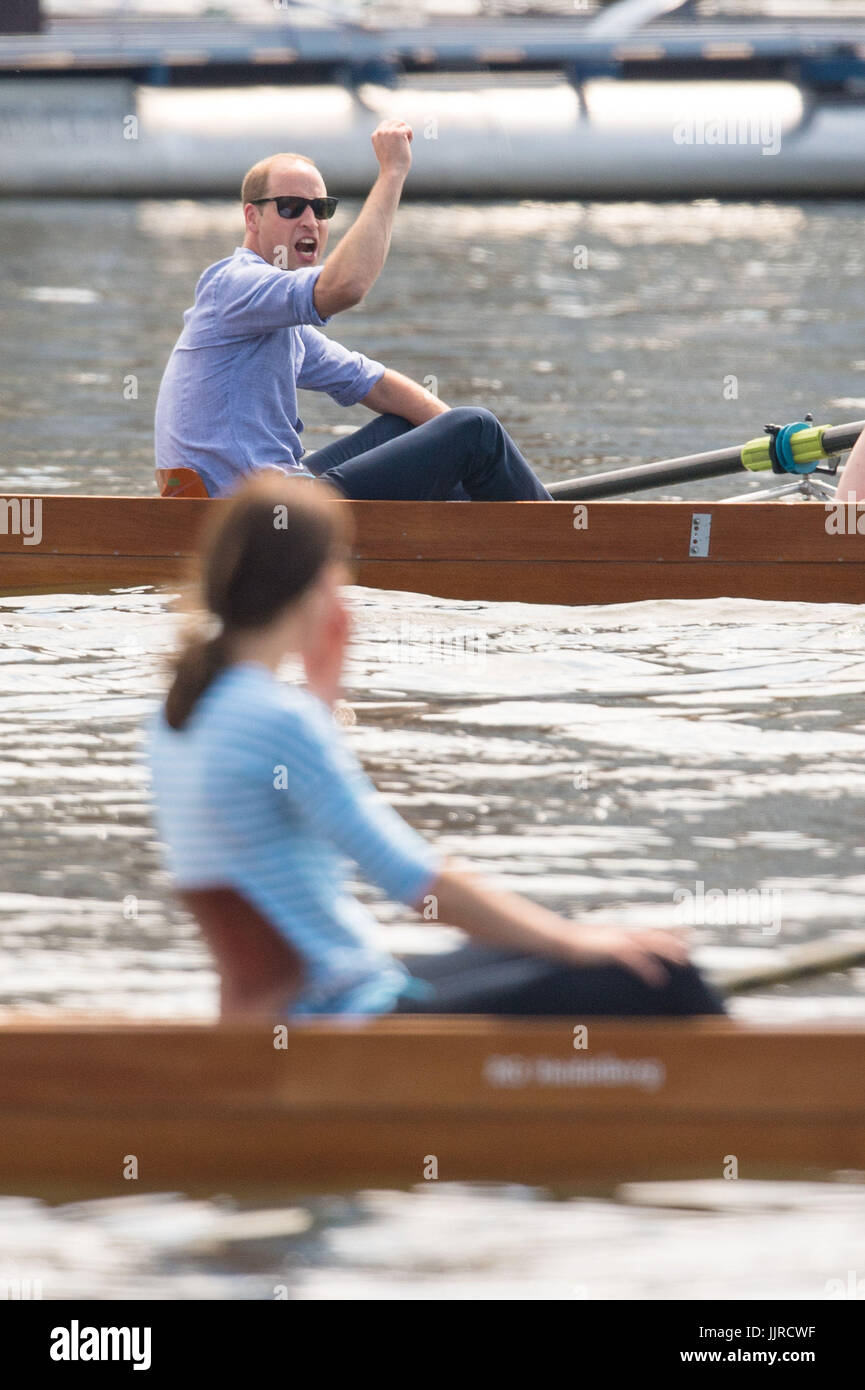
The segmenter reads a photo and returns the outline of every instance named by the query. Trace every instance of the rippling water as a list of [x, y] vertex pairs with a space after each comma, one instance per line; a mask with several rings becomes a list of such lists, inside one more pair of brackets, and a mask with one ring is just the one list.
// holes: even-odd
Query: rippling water
[[[735, 949], [768, 950], [859, 924], [865, 875], [860, 827], [865, 781], [863, 615], [847, 605], [663, 602], [583, 609], [455, 602], [358, 589], [347, 697], [358, 719], [347, 734], [384, 792], [423, 834], [502, 881], [562, 911], [669, 922], [676, 893], [696, 887], [778, 892], [778, 933], [758, 923], [697, 927], [697, 943], [711, 965]], [[339, 336], [419, 378], [433, 374], [446, 400], [483, 402], [498, 411], [545, 479], [749, 438], [769, 418], [865, 416], [860, 209], [838, 206], [447, 205], [404, 207], [388, 271], [364, 307], [339, 322]], [[269, 1298], [280, 1284], [295, 1298], [359, 1297], [825, 1297], [826, 1282], [855, 1269], [865, 1189], [852, 1185], [718, 1184], [627, 1189], [605, 1198], [478, 1186], [313, 1199], [261, 1210], [158, 1196], [52, 1209], [14, 1199], [0, 1200], [0, 1277], [41, 1277], [45, 1295]], [[150, 823], [140, 749], [142, 722], [157, 698], [175, 623], [168, 595], [140, 590], [99, 597], [56, 595], [0, 599], [1, 1011], [77, 1010], [210, 1017], [216, 984], [194, 930], [173, 906]], [[0, 293], [8, 326], [0, 379], [6, 489], [150, 492], [151, 416], [158, 379], [200, 269], [234, 245], [235, 211], [224, 204], [10, 204], [0, 205]], [[755, 1018], [864, 1016], [862, 971], [741, 999], [736, 1012]], [[410, 951], [432, 938], [361, 884], [389, 942]], [[317, 402], [305, 410], [311, 448], [364, 414]], [[572, 269], [578, 245], [588, 247], [588, 269]], [[724, 399], [728, 375], [736, 375], [739, 399]], [[128, 377], [137, 378], [138, 399], [123, 399]]]
[[[854, 925], [860, 918], [865, 865], [856, 807], [865, 795], [865, 660], [860, 655], [863, 619], [853, 606], [673, 601], [580, 609], [452, 601], [411, 594], [394, 595], [355, 589], [355, 642], [345, 692], [357, 719], [347, 734], [382, 790], [414, 826], [448, 851], [562, 912], [598, 911], [635, 920], [672, 921], [677, 891], [746, 888], [777, 895], [777, 920], [756, 918], [696, 927], [697, 944], [713, 948], [782, 946]], [[207, 1016], [214, 1008], [214, 981], [196, 936], [172, 905], [149, 819], [146, 777], [139, 756], [143, 721], [155, 704], [176, 621], [167, 594], [130, 592], [106, 597], [49, 596], [0, 600], [5, 659], [0, 672], [0, 795], [5, 851], [0, 911], [8, 956], [0, 990], [1, 1006]], [[802, 1011], [863, 1012], [864, 1000], [856, 974], [738, 1003], [739, 1010], [764, 1017]], [[404, 912], [358, 882], [399, 950], [436, 945], [436, 928], [412, 925]]]
[[[865, 792], [861, 612], [846, 606], [665, 603], [574, 610], [505, 604], [456, 604], [414, 595], [393, 596], [355, 590], [356, 639], [346, 694], [358, 719], [348, 734], [384, 792], [421, 832], [506, 884], [571, 914], [594, 908], [621, 919], [670, 921], [674, 891], [696, 884], [781, 890], [781, 944], [857, 923], [865, 877], [857, 808]], [[41, 1278], [45, 1296], [269, 1298], [283, 1286], [292, 1298], [534, 1298], [825, 1297], [827, 1282], [856, 1267], [865, 1188], [768, 1185], [755, 1192], [721, 1182], [659, 1195], [663, 1186], [560, 1201], [527, 1189], [464, 1187], [300, 1201], [247, 1216], [224, 1204], [147, 1197], [50, 1210], [18, 1201], [0, 1202], [0, 1245], [19, 1277]], [[142, 718], [157, 694], [172, 624], [163, 596], [134, 593], [98, 600], [70, 597], [5, 600], [1, 610], [7, 642], [0, 686], [0, 818], [5, 826], [2, 1006], [18, 1011], [66, 1009], [183, 1017], [212, 1014], [216, 984], [193, 930], [171, 906], [148, 816], [145, 780], [135, 760]], [[856, 972], [739, 1001], [736, 1012], [755, 1018], [864, 1016], [865, 978]], [[408, 951], [431, 944], [430, 932], [359, 885], [381, 918], [384, 939]], [[703, 947], [767, 946], [760, 924], [698, 929]], [[466, 653], [438, 664], [431, 652]]]

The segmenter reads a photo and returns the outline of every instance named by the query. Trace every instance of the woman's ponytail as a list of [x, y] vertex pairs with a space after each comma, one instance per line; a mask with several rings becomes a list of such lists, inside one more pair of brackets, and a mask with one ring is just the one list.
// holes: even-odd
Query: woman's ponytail
[[165, 719], [169, 726], [177, 731], [183, 728], [198, 701], [227, 664], [227, 643], [223, 631], [209, 639], [198, 633], [189, 637], [175, 660], [173, 679], [165, 703]]
[[309, 589], [327, 563], [349, 559], [352, 535], [348, 512], [337, 503], [337, 494], [324, 483], [294, 479], [274, 470], [263, 470], [226, 503], [221, 503], [203, 537], [198, 573], [200, 600], [211, 618], [221, 622], [217, 635], [206, 636], [199, 624], [186, 639], [173, 663], [173, 679], [165, 704], [165, 719], [171, 728], [181, 731], [209, 686], [231, 662], [231, 636], [263, 627]]

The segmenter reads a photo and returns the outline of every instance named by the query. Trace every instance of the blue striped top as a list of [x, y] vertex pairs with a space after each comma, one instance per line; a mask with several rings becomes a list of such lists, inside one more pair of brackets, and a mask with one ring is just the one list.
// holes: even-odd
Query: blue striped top
[[305, 961], [305, 984], [292, 1013], [375, 1013], [388, 1012], [413, 983], [404, 967], [376, 943], [376, 919], [344, 888], [345, 859], [354, 861], [366, 878], [394, 899], [416, 906], [431, 888], [440, 867], [440, 856], [381, 797], [341, 735], [326, 704], [305, 689], [281, 684], [265, 666], [247, 662], [224, 670], [202, 696], [182, 731], [172, 730], [161, 712], [152, 726], [149, 751], [158, 829], [167, 847], [169, 864], [180, 888], [234, 887], [286, 936]]

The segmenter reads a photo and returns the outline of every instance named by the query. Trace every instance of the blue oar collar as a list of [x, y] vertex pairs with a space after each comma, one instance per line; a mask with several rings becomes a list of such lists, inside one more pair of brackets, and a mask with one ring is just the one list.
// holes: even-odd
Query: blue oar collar
[[811, 429], [812, 421], [796, 422], [781, 427], [767, 426], [767, 432], [770, 436], [769, 448], [773, 472], [780, 473], [805, 474], [811, 473], [817, 468], [819, 460], [797, 462], [794, 458], [792, 450], [792, 436], [801, 431]]

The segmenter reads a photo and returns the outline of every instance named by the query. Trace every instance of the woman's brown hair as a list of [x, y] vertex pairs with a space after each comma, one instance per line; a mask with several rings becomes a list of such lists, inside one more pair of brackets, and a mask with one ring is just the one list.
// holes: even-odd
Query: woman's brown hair
[[227, 503], [214, 504], [215, 514], [204, 531], [198, 565], [198, 583], [201, 601], [210, 618], [220, 620], [220, 631], [208, 636], [199, 623], [187, 638], [174, 663], [173, 679], [165, 704], [166, 721], [175, 731], [183, 728], [203, 694], [228, 663], [231, 635], [265, 626], [306, 591], [329, 563], [349, 560], [352, 533], [347, 511], [336, 502], [337, 494], [324, 483], [289, 477], [274, 470], [264, 470], [241, 488]]

